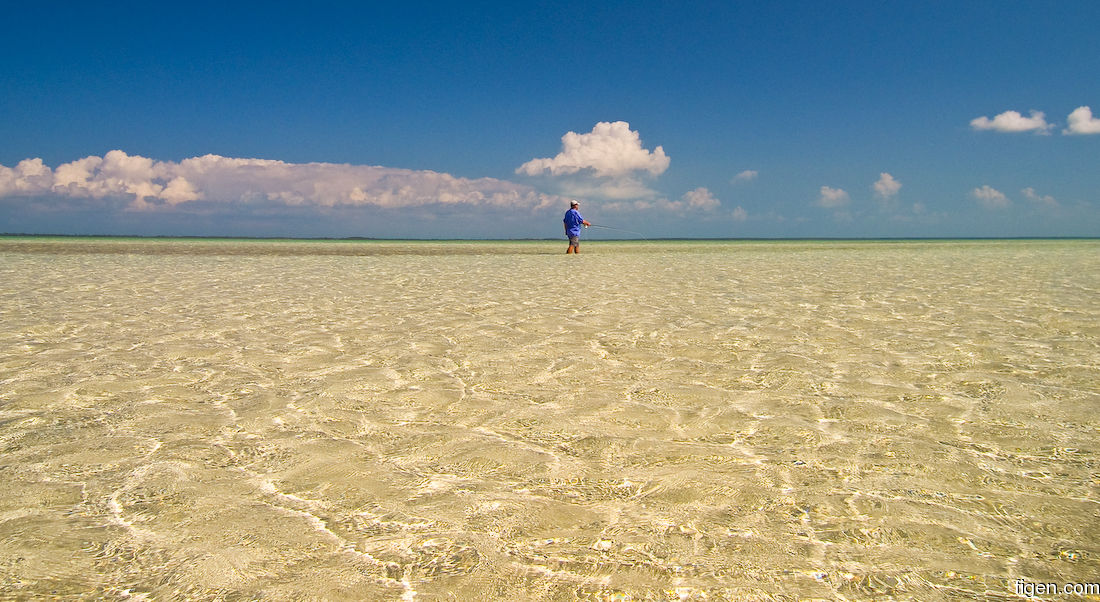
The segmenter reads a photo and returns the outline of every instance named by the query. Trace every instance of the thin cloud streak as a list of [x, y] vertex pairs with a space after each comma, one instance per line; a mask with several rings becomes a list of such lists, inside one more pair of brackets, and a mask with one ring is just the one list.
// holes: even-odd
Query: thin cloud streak
[[753, 170], [749, 169], [741, 172], [734, 176], [732, 180], [733, 183], [754, 181], [758, 177], [759, 173], [757, 170]]

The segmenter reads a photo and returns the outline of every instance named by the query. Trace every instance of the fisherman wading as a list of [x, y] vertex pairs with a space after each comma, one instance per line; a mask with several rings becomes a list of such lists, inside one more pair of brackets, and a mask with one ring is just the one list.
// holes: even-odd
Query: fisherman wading
[[579, 205], [579, 201], [573, 200], [570, 204], [570, 209], [566, 212], [563, 220], [565, 231], [569, 241], [566, 253], [579, 253], [579, 238], [582, 226], [586, 227], [591, 224], [583, 218], [578, 209]]

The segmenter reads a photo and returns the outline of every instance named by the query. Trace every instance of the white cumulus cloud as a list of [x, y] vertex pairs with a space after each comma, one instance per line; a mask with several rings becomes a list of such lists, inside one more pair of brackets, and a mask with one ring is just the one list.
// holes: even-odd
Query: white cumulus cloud
[[1014, 133], [1032, 131], [1039, 133], [1047, 133], [1054, 125], [1046, 123], [1044, 112], [1032, 110], [1029, 116], [1025, 117], [1017, 111], [1009, 110], [997, 115], [992, 119], [984, 116], [973, 119], [970, 123], [971, 127], [976, 130], [989, 130], [1008, 133]]
[[720, 205], [720, 201], [714, 197], [712, 193], [705, 187], [700, 187], [686, 193], [682, 196], [682, 200], [687, 208], [699, 210], [711, 210], [716, 208]]
[[832, 188], [828, 186], [822, 186], [820, 189], [820, 194], [817, 205], [826, 208], [838, 208], [846, 205], [850, 200], [848, 193], [842, 189]]
[[733, 177], [733, 182], [746, 182], [755, 180], [758, 176], [758, 171], [754, 170], [744, 170]]
[[671, 161], [660, 145], [651, 151], [644, 148], [638, 132], [631, 130], [627, 122], [598, 122], [589, 133], [568, 132], [562, 138], [562, 152], [551, 158], [534, 158], [517, 168], [514, 173], [530, 176], [547, 176], [552, 179], [544, 183], [564, 195], [620, 200], [645, 198], [652, 199], [658, 195], [645, 182], [666, 171]]
[[51, 185], [53, 180], [53, 172], [38, 158], [21, 160], [14, 168], [8, 168], [0, 165], [0, 197], [7, 196], [33, 194]]
[[116, 199], [125, 202], [128, 210], [155, 211], [197, 201], [219, 204], [334, 207], [370, 206], [384, 208], [394, 208], [440, 204], [486, 206], [505, 208], [540, 208], [559, 202], [556, 197], [539, 193], [531, 187], [492, 178], [468, 179], [437, 172], [358, 165], [323, 163], [296, 164], [273, 160], [238, 158], [208, 155], [186, 159], [178, 162], [155, 160], [113, 149], [102, 157], [90, 156], [51, 169], [39, 159], [26, 159], [12, 168], [0, 166], [0, 197], [64, 197], [78, 199]]
[[1100, 134], [1100, 119], [1094, 117], [1089, 106], [1081, 106], [1074, 110], [1067, 118], [1068, 128], [1063, 130], [1063, 134], [1072, 135], [1077, 135]]
[[537, 175], [547, 172], [553, 175], [572, 174], [584, 170], [592, 170], [596, 176], [617, 177], [640, 171], [656, 175], [663, 173], [669, 167], [670, 159], [659, 145], [651, 152], [643, 148], [639, 133], [631, 130], [628, 122], [598, 122], [590, 133], [580, 134], [571, 131], [562, 136], [562, 151], [553, 158], [534, 158], [516, 169], [516, 174]]
[[1050, 207], [1057, 207], [1060, 205], [1055, 198], [1049, 195], [1042, 195], [1036, 192], [1034, 188], [1030, 187], [1026, 187], [1020, 191], [1027, 199], [1043, 206]]
[[987, 185], [984, 185], [971, 191], [971, 196], [978, 200], [981, 205], [987, 209], [1003, 209], [1008, 207], [1011, 203], [1005, 194]]
[[873, 189], [876, 195], [883, 199], [888, 199], [896, 195], [902, 186], [890, 173], [882, 172], [879, 178], [873, 185]]

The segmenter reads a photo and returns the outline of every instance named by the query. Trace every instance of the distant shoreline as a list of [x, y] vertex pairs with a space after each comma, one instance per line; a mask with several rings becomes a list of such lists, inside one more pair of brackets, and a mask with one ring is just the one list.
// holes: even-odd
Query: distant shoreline
[[[451, 242], [471, 243], [484, 242], [559, 242], [561, 238], [389, 238], [367, 237], [311, 237], [163, 235], [97, 234], [56, 234], [0, 233], [0, 240], [7, 239], [49, 238], [112, 240], [149, 240], [266, 241], [270, 242], [289, 241], [314, 242], [432, 242], [438, 243]], [[835, 242], [916, 242], [923, 241], [934, 242], [941, 241], [1069, 241], [1078, 240], [1085, 241], [1100, 240], [1100, 236], [1011, 236], [1007, 237], [728, 237], [612, 238], [587, 239], [588, 243], [615, 242]]]

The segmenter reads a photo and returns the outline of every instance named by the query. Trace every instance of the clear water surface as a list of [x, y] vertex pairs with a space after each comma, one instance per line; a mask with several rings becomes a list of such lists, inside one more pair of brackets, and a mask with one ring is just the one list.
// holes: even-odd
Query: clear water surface
[[557, 242], [266, 241], [0, 238], [0, 597], [84, 599], [727, 599], [948, 600], [1015, 599], [1014, 582], [1100, 582], [1100, 241], [724, 242], [586, 242], [574, 258]]

